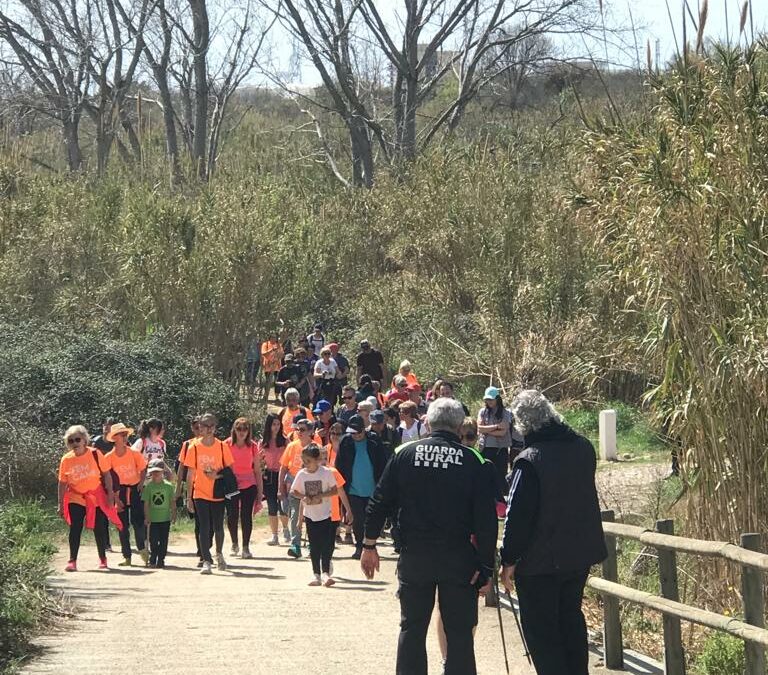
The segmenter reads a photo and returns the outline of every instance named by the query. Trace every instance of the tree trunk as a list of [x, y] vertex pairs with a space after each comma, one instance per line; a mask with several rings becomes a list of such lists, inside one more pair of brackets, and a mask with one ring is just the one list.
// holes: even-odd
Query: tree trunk
[[350, 133], [353, 174], [353, 183], [355, 187], [363, 187], [372, 188], [374, 180], [374, 165], [372, 147], [368, 129], [363, 119], [353, 117], [346, 122]]
[[83, 160], [79, 139], [79, 127], [80, 117], [79, 113], [73, 113], [72, 117], [62, 120], [62, 128], [67, 159], [68, 167], [70, 171], [74, 172], [82, 170]]
[[194, 48], [193, 62], [194, 78], [194, 124], [193, 157], [198, 178], [204, 182], [207, 178], [207, 154], [208, 92], [207, 51], [209, 47], [210, 31], [206, 0], [188, 0], [192, 11]]
[[166, 144], [166, 149], [171, 171], [171, 180], [174, 185], [179, 184], [182, 178], [181, 166], [179, 156], [178, 139], [172, 99], [168, 83], [167, 74], [165, 70], [160, 73], [155, 73], [157, 83], [161, 102], [163, 107], [163, 119], [165, 128]]

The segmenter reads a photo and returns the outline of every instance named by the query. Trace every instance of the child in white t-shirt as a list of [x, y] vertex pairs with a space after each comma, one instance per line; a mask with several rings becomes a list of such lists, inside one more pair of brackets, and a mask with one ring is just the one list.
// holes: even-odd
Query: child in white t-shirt
[[331, 560], [335, 544], [335, 528], [331, 518], [332, 512], [331, 497], [337, 495], [337, 484], [333, 472], [320, 464], [320, 448], [312, 442], [302, 450], [303, 467], [296, 475], [291, 486], [291, 495], [302, 500], [304, 519], [310, 546], [310, 554], [314, 576], [309, 585], [330, 587], [336, 583], [330, 575]]

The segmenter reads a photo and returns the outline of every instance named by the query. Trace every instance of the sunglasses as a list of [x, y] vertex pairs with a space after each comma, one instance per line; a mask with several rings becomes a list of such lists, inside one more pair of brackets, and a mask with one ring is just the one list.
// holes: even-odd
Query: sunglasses
[[210, 429], [214, 428], [214, 425], [210, 424], [208, 424], [200, 423], [199, 428], [202, 429]]
[[310, 428], [305, 426], [300, 426], [302, 427], [297, 427], [296, 430], [300, 433], [305, 433], [310, 432]]
[[67, 443], [69, 445], [76, 445], [80, 443], [80, 442], [84, 440], [82, 437], [75, 437], [67, 439]]

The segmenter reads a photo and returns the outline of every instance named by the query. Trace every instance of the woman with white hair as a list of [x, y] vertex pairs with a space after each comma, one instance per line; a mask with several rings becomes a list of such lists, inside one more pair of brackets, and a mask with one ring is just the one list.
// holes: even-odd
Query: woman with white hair
[[61, 459], [58, 474], [58, 513], [69, 526], [69, 560], [65, 568], [67, 572], [77, 572], [77, 563], [83, 526], [93, 530], [99, 559], [98, 569], [108, 570], [106, 551], [108, 518], [122, 531], [123, 525], [114, 508], [115, 500], [109, 462], [100, 450], [89, 446], [89, 434], [82, 425], [69, 426], [64, 435], [64, 441], [68, 450]]
[[517, 429], [525, 437], [525, 450], [515, 459], [509, 494], [501, 557], [503, 568], [501, 576], [504, 585], [509, 591], [514, 581], [520, 605], [523, 631], [538, 675], [588, 675], [587, 630], [581, 607], [584, 587], [591, 567], [605, 558], [606, 553], [597, 493], [595, 485], [596, 455], [591, 442], [571, 429], [541, 392], [528, 389], [518, 394], [511, 407]]

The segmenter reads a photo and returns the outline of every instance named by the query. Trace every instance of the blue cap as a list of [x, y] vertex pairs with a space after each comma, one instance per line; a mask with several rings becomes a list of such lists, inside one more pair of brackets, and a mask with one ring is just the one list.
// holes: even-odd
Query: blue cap
[[489, 386], [485, 391], [483, 398], [485, 400], [494, 400], [498, 397], [500, 393], [497, 387]]
[[313, 411], [316, 414], [320, 414], [328, 411], [332, 409], [332, 405], [329, 401], [322, 399], [317, 402]]

